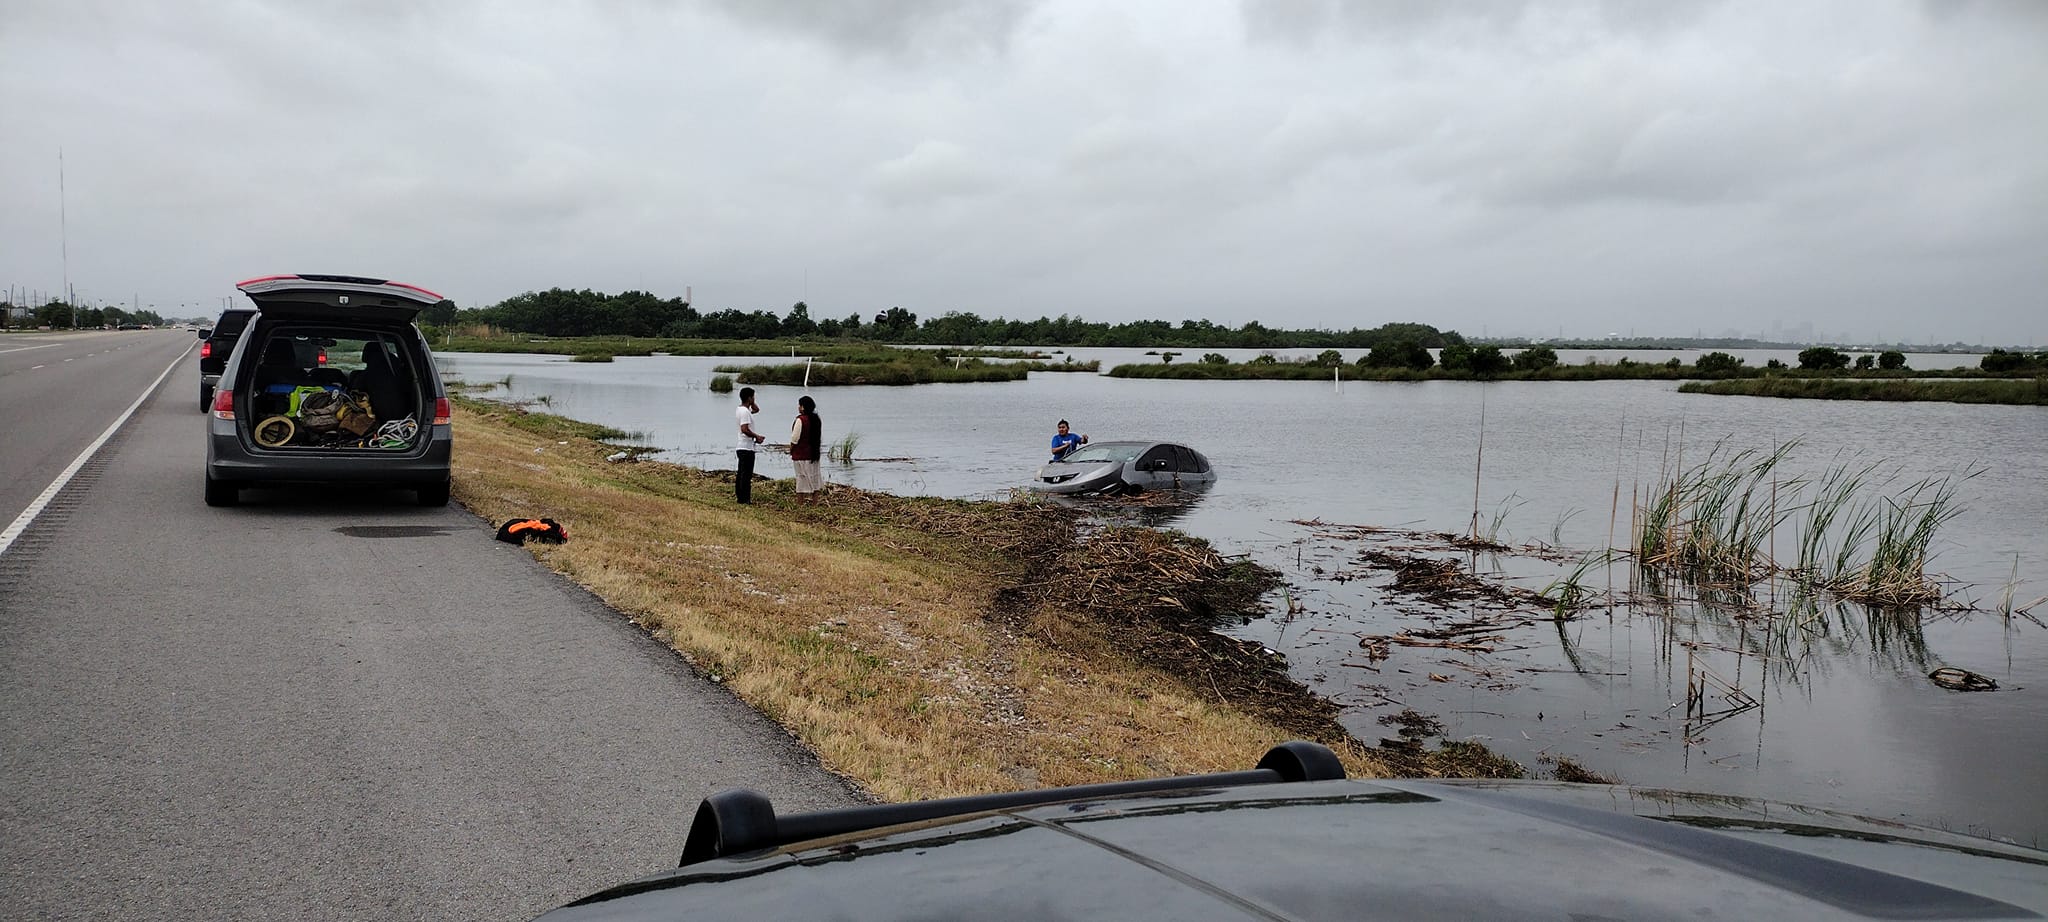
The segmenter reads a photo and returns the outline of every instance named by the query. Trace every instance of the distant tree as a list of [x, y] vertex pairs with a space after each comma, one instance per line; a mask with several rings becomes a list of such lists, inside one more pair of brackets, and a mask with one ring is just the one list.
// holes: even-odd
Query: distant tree
[[1744, 360], [1725, 352], [1716, 351], [1704, 354], [1695, 361], [1695, 367], [1701, 374], [1726, 374], [1734, 372], [1744, 364]]
[[72, 326], [74, 314], [72, 306], [64, 302], [53, 300], [35, 309], [35, 315], [37, 324], [55, 328]]
[[1798, 355], [1799, 366], [1804, 369], [1815, 370], [1845, 370], [1850, 364], [1850, 357], [1834, 348], [1822, 346], [1809, 348], [1801, 351]]
[[1435, 364], [1435, 359], [1423, 345], [1415, 340], [1403, 338], [1381, 343], [1372, 347], [1368, 353], [1358, 363], [1361, 368], [1405, 368], [1417, 370], [1427, 369]]
[[1766, 363], [1765, 368], [1769, 370], [1783, 370], [1788, 368], [1787, 364], [1780, 359], [1776, 358], [1771, 358]]
[[1340, 352], [1335, 349], [1328, 349], [1319, 353], [1311, 363], [1325, 367], [1333, 367], [1343, 364], [1344, 360]]
[[1220, 353], [1205, 353], [1200, 360], [1203, 364], [1218, 365], [1225, 365], [1229, 364], [1229, 359]]
[[818, 332], [818, 324], [809, 317], [808, 306], [800, 300], [794, 304], [786, 316], [780, 321], [779, 328], [783, 336], [804, 336]]
[[1443, 347], [1439, 355], [1439, 360], [1443, 368], [1449, 371], [1471, 371], [1474, 349], [1470, 345], [1460, 342]]
[[1874, 355], [1865, 353], [1856, 357], [1854, 363], [1854, 367], [1858, 370], [1870, 370], [1876, 367], [1876, 358]]
[[1878, 367], [1885, 370], [1904, 370], [1906, 366], [1906, 359], [1904, 353], [1893, 350], [1887, 350], [1879, 354], [1877, 361]]
[[1257, 321], [1248, 321], [1239, 331], [1237, 336], [1240, 346], [1246, 348], [1267, 348], [1276, 345], [1277, 339], [1274, 333]]
[[2009, 352], [1999, 348], [1995, 348], [1980, 360], [1980, 368], [1986, 372], [2003, 373], [2023, 370], [2045, 364], [2042, 360], [2048, 353], [2032, 355], [2022, 352]]
[[898, 306], [894, 306], [885, 311], [877, 313], [874, 320], [875, 337], [896, 340], [907, 340], [917, 328], [917, 315]]
[[1554, 349], [1547, 346], [1533, 346], [1517, 353], [1512, 360], [1513, 367], [1520, 371], [1539, 371], [1551, 368], [1558, 364], [1558, 357]]
[[1255, 365], [1270, 365], [1277, 364], [1278, 360], [1272, 353], [1263, 353], [1249, 360], [1246, 364]]
[[1470, 370], [1475, 374], [1483, 376], [1497, 374], [1510, 368], [1510, 362], [1497, 345], [1486, 344], [1473, 348], [1469, 361]]
[[443, 299], [421, 311], [420, 319], [422, 323], [438, 326], [446, 326], [454, 323], [458, 312], [458, 306], [451, 300]]
[[1160, 354], [1162, 364], [1170, 364], [1174, 358], [1183, 353], [1172, 351], [1162, 351]]

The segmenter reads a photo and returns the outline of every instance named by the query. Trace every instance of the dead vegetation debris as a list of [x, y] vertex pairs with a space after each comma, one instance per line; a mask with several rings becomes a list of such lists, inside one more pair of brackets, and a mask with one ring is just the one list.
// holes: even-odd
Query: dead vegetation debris
[[1391, 590], [1443, 606], [1471, 602], [1487, 602], [1504, 608], [1549, 607], [1549, 603], [1536, 593], [1483, 578], [1467, 569], [1461, 562], [1420, 554], [1367, 548], [1359, 554], [1359, 561], [1368, 568], [1393, 572]]

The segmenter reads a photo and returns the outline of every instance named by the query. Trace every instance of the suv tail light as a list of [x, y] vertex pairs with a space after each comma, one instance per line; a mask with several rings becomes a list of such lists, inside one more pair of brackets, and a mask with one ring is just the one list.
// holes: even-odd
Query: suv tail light
[[436, 398], [433, 425], [449, 425], [451, 418], [451, 407], [449, 399], [445, 397]]
[[328, 363], [328, 355], [326, 350], [324, 347], [319, 349], [317, 361], [317, 364], [324, 366]]
[[215, 418], [225, 420], [235, 420], [232, 391], [225, 388], [217, 389], [212, 406], [212, 412]]
[[201, 344], [201, 359], [210, 358], [213, 348], [210, 341], [206, 341]]

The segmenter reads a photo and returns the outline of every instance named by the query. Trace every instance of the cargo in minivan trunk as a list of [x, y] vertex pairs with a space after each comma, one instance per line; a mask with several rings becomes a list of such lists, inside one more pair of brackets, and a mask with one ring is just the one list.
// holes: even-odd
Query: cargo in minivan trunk
[[407, 450], [415, 445], [421, 434], [422, 387], [420, 374], [393, 332], [294, 324], [273, 327], [263, 342], [251, 344], [250, 354], [258, 357], [247, 377], [249, 404], [254, 412], [247, 416], [250, 436], [257, 446], [269, 450]]

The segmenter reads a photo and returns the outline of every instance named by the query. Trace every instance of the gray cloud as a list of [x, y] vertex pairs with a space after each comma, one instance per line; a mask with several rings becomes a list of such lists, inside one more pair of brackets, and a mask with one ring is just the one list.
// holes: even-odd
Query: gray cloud
[[0, 183], [0, 282], [58, 289], [56, 147], [64, 147], [73, 282], [88, 297], [215, 305], [234, 279], [273, 270], [333, 270], [402, 276], [478, 304], [546, 285], [697, 292], [701, 305], [780, 309], [801, 298], [834, 317], [898, 303], [921, 313], [1251, 319], [1296, 326], [1352, 326], [1409, 318], [1491, 333], [1755, 331], [1802, 321], [1863, 335], [2048, 341], [2048, 160], [2048, 20], [2032, 2], [1398, 3], [803, 3], [679, 2], [295, 4], [260, 0], [165, 9], [144, 2], [16, 2], [0, 22]]

